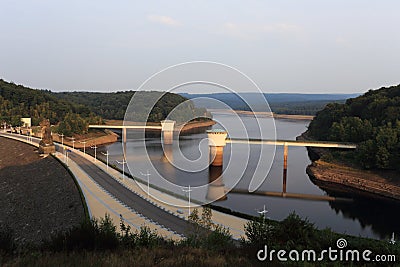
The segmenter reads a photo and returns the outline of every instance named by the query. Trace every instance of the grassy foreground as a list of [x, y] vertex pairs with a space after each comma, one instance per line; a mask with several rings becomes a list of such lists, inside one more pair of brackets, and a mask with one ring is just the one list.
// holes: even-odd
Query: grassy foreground
[[[134, 231], [121, 219], [120, 225], [121, 231], [117, 232], [116, 227], [108, 215], [99, 220], [95, 219], [86, 221], [64, 233], [59, 233], [48, 240], [44, 240], [40, 246], [32, 247], [27, 246], [21, 247], [13, 242], [12, 234], [4, 228], [0, 228], [0, 266], [7, 266], [263, 266], [267, 265], [278, 266], [399, 266], [400, 254], [400, 245], [382, 241], [337, 234], [328, 229], [318, 230], [313, 224], [293, 213], [281, 222], [275, 222], [261, 217], [249, 222], [245, 225], [245, 235], [241, 241], [233, 241], [228, 230], [222, 226], [213, 224], [211, 220], [212, 210], [208, 207], [203, 207], [202, 211], [195, 209], [190, 216], [191, 227], [187, 231], [186, 238], [178, 242], [164, 239], [155, 232], [144, 226]], [[346, 250], [371, 251], [370, 259], [374, 259], [374, 255], [392, 255], [391, 259], [384, 262], [367, 262], [360, 257], [360, 260], [330, 260], [326, 255], [322, 260], [318, 260], [321, 251], [330, 247], [338, 251], [338, 240], [345, 240], [344, 255]], [[282, 262], [276, 255], [279, 250], [287, 250], [286, 259], [291, 251], [296, 250], [300, 252], [299, 260], [290, 259]], [[275, 250], [275, 256], [269, 259], [259, 260], [257, 256], [267, 246], [269, 251]], [[315, 250], [318, 258], [302, 258], [301, 250]]]

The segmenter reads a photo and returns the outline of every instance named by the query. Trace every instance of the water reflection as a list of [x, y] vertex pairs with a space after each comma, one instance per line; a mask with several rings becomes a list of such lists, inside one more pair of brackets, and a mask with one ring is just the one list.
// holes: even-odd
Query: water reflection
[[225, 200], [227, 199], [227, 195], [225, 191], [225, 185], [223, 179], [223, 170], [221, 166], [210, 166], [209, 169], [209, 181], [206, 199], [212, 201], [220, 201]]
[[[232, 151], [242, 149], [239, 144], [228, 144], [224, 151], [224, 167], [217, 169], [206, 167], [200, 171], [196, 172], [183, 171], [173, 165], [182, 165], [183, 159], [177, 150], [181, 150], [183, 155], [189, 159], [195, 159], [208, 150], [207, 144], [201, 144], [200, 140], [206, 137], [203, 132], [179, 137], [179, 144], [175, 143], [171, 146], [162, 147], [159, 136], [147, 137], [146, 148], [155, 169], [172, 183], [184, 186], [190, 185], [194, 188], [211, 182], [211, 185], [206, 186], [204, 191], [193, 191], [193, 198], [200, 200], [218, 199], [217, 205], [241, 212], [258, 216], [255, 209], [268, 205], [270, 219], [282, 220], [294, 211], [302, 217], [307, 218], [319, 228], [329, 227], [338, 232], [377, 238], [385, 238], [394, 231], [400, 236], [400, 227], [398, 223], [400, 219], [400, 204], [389, 204], [369, 199], [358, 200], [354, 202], [311, 201], [295, 198], [286, 198], [252, 194], [248, 194], [247, 188], [258, 162], [258, 156], [261, 150], [261, 146], [250, 146], [250, 157], [243, 174], [241, 162], [248, 161], [244, 153], [237, 153], [233, 155]], [[311, 182], [305, 171], [310, 162], [305, 147], [290, 147], [288, 152], [287, 181], [287, 192], [299, 194], [342, 196], [336, 192], [327, 192]], [[258, 190], [260, 192], [282, 192], [282, 171], [284, 163], [284, 147], [277, 147], [275, 157], [269, 174], [266, 169], [260, 175], [268, 174], [264, 182]], [[276, 120], [278, 139], [293, 139], [306, 130], [308, 122], [298, 121]], [[133, 175], [140, 175], [140, 171], [145, 172], [150, 167], [145, 164], [141, 165], [145, 156], [136, 148], [139, 141], [130, 136], [128, 131], [128, 141], [126, 149], [132, 151], [128, 160], [135, 161], [137, 168], [131, 170]], [[122, 158], [122, 143], [115, 143], [99, 149], [101, 151], [109, 150], [110, 156], [110, 161]], [[157, 173], [152, 173], [151, 183], [170, 190], [170, 185], [160, 180]], [[228, 197], [225, 193], [226, 188], [231, 187], [239, 176], [242, 178], [233, 190], [245, 190], [246, 194], [231, 193]], [[257, 138], [257, 129], [252, 130], [252, 122], [244, 117], [244, 122], [250, 129], [250, 137]], [[228, 115], [220, 116], [216, 114], [213, 116], [226, 124], [233, 123]], [[198, 165], [208, 164], [208, 159], [204, 158]], [[225, 163], [233, 165], [227, 172]], [[238, 133], [232, 132], [233, 137], [241, 137]], [[272, 153], [272, 151], [265, 151], [265, 153]]]

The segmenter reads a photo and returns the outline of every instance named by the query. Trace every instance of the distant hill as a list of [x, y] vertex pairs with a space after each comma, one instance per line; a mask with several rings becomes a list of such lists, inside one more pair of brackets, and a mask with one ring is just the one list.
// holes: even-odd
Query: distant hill
[[[317, 111], [323, 109], [326, 104], [333, 102], [344, 103], [346, 99], [358, 96], [360, 94], [309, 94], [287, 93], [279, 93], [273, 94], [265, 93], [263, 95], [268, 102], [273, 112], [283, 114], [292, 114], [315, 115]], [[242, 93], [238, 94], [232, 93], [193, 94], [181, 93], [180, 95], [190, 99], [194, 99], [193, 102], [198, 106], [209, 108], [222, 108], [223, 106], [204, 99], [195, 100], [194, 98], [202, 97], [215, 99], [227, 104], [230, 108], [238, 110], [250, 110], [250, 108], [243, 99], [250, 103], [254, 111], [264, 111], [264, 99], [260, 98], [260, 93]]]
[[[77, 104], [83, 105], [91, 110], [91, 111], [105, 119], [110, 119], [123, 120], [126, 109], [132, 97], [135, 93], [135, 91], [121, 91], [119, 92], [106, 93], [92, 92], [69, 92], [55, 93], [52, 95], [61, 100], [67, 100]], [[136, 104], [145, 106], [159, 95], [161, 98], [155, 105], [147, 121], [153, 122], [163, 120], [174, 108], [188, 99], [180, 95], [171, 93], [151, 92], [142, 92], [140, 96], [142, 99]], [[184, 112], [187, 115], [194, 116], [195, 113], [204, 114], [205, 110], [203, 109], [196, 109], [191, 102], [188, 102]], [[140, 110], [140, 106], [135, 109]], [[180, 117], [175, 119], [180, 120]], [[185, 120], [182, 117], [181, 120]]]
[[346, 142], [354, 142], [359, 144], [358, 148], [355, 152], [351, 152], [351, 158], [366, 168], [393, 169], [400, 170], [400, 85], [385, 88], [381, 88], [377, 90], [371, 90], [361, 96], [347, 100], [344, 104], [328, 104], [323, 110], [319, 111], [314, 119], [310, 124], [307, 134], [315, 139]]
[[[116, 92], [112, 93], [82, 92], [72, 92], [54, 93], [48, 90], [43, 90], [33, 89], [20, 85], [5, 81], [0, 79], [0, 122], [6, 122], [15, 126], [20, 124], [20, 117], [32, 117], [32, 125], [38, 125], [40, 121], [46, 118], [50, 120], [51, 124], [58, 125], [58, 131], [68, 135], [74, 133], [82, 133], [87, 131], [87, 124], [92, 123], [97, 124], [102, 122], [102, 119], [116, 119], [120, 120], [124, 119], [125, 111], [135, 91]], [[151, 122], [157, 122], [164, 119], [175, 107], [184, 102], [185, 103], [175, 115], [178, 121], [183, 121], [187, 118], [191, 118], [197, 115], [204, 115], [206, 109], [195, 108], [191, 101], [186, 102], [187, 98], [173, 93], [166, 93], [154, 106], [147, 119], [147, 114], [138, 114], [139, 117]], [[154, 99], [155, 94], [161, 96], [162, 92], [146, 92], [141, 95], [141, 99], [136, 108], [140, 111], [140, 105], [146, 105], [148, 99]]]
[[61, 99], [56, 98], [52, 92], [48, 90], [42, 90], [32, 89], [21, 85], [17, 85], [0, 79], [0, 121], [5, 121], [14, 125], [18, 125], [21, 117], [32, 117], [32, 125], [37, 125], [41, 120], [45, 118], [49, 119], [52, 124], [55, 124], [63, 120], [67, 113], [72, 113], [79, 114], [84, 117], [89, 117], [91, 113], [90, 109], [82, 105]]

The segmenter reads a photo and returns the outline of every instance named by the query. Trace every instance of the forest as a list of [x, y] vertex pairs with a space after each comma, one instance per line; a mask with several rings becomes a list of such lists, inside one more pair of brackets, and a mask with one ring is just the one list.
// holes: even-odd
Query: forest
[[344, 104], [333, 103], [326, 106], [323, 110], [319, 111], [314, 119], [310, 124], [307, 134], [311, 137], [317, 140], [323, 140], [358, 143], [358, 148], [353, 152], [349, 152], [356, 162], [366, 169], [387, 169], [400, 170], [400, 85], [385, 88], [381, 88], [377, 90], [371, 90], [361, 96], [347, 100]]
[[[0, 79], [0, 123], [5, 122], [14, 126], [20, 126], [22, 117], [32, 117], [32, 125], [37, 125], [44, 119], [49, 119], [52, 125], [57, 125], [57, 131], [66, 135], [87, 133], [89, 124], [100, 124], [104, 123], [104, 119], [111, 119], [124, 120], [125, 111], [131, 98], [135, 92], [131, 91], [108, 93], [84, 92], [75, 92], [55, 93], [48, 90], [43, 90], [33, 89]], [[207, 110], [203, 109], [195, 108], [193, 104], [182, 96], [170, 93], [166, 93], [156, 103], [149, 115], [145, 114], [138, 114], [138, 117], [144, 117], [147, 122], [157, 122], [166, 118], [169, 113], [178, 105], [181, 105], [174, 117], [178, 122], [198, 116], [204, 116]], [[139, 110], [143, 107], [148, 99], [153, 99], [155, 94], [162, 94], [158, 92], [146, 92], [141, 94], [140, 93], [142, 106], [135, 107]]]

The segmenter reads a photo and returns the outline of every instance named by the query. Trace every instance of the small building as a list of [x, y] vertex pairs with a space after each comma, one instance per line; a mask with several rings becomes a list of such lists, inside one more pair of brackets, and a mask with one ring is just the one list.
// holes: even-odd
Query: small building
[[21, 122], [23, 123], [22, 127], [29, 128], [31, 127], [31, 118], [21, 118]]

